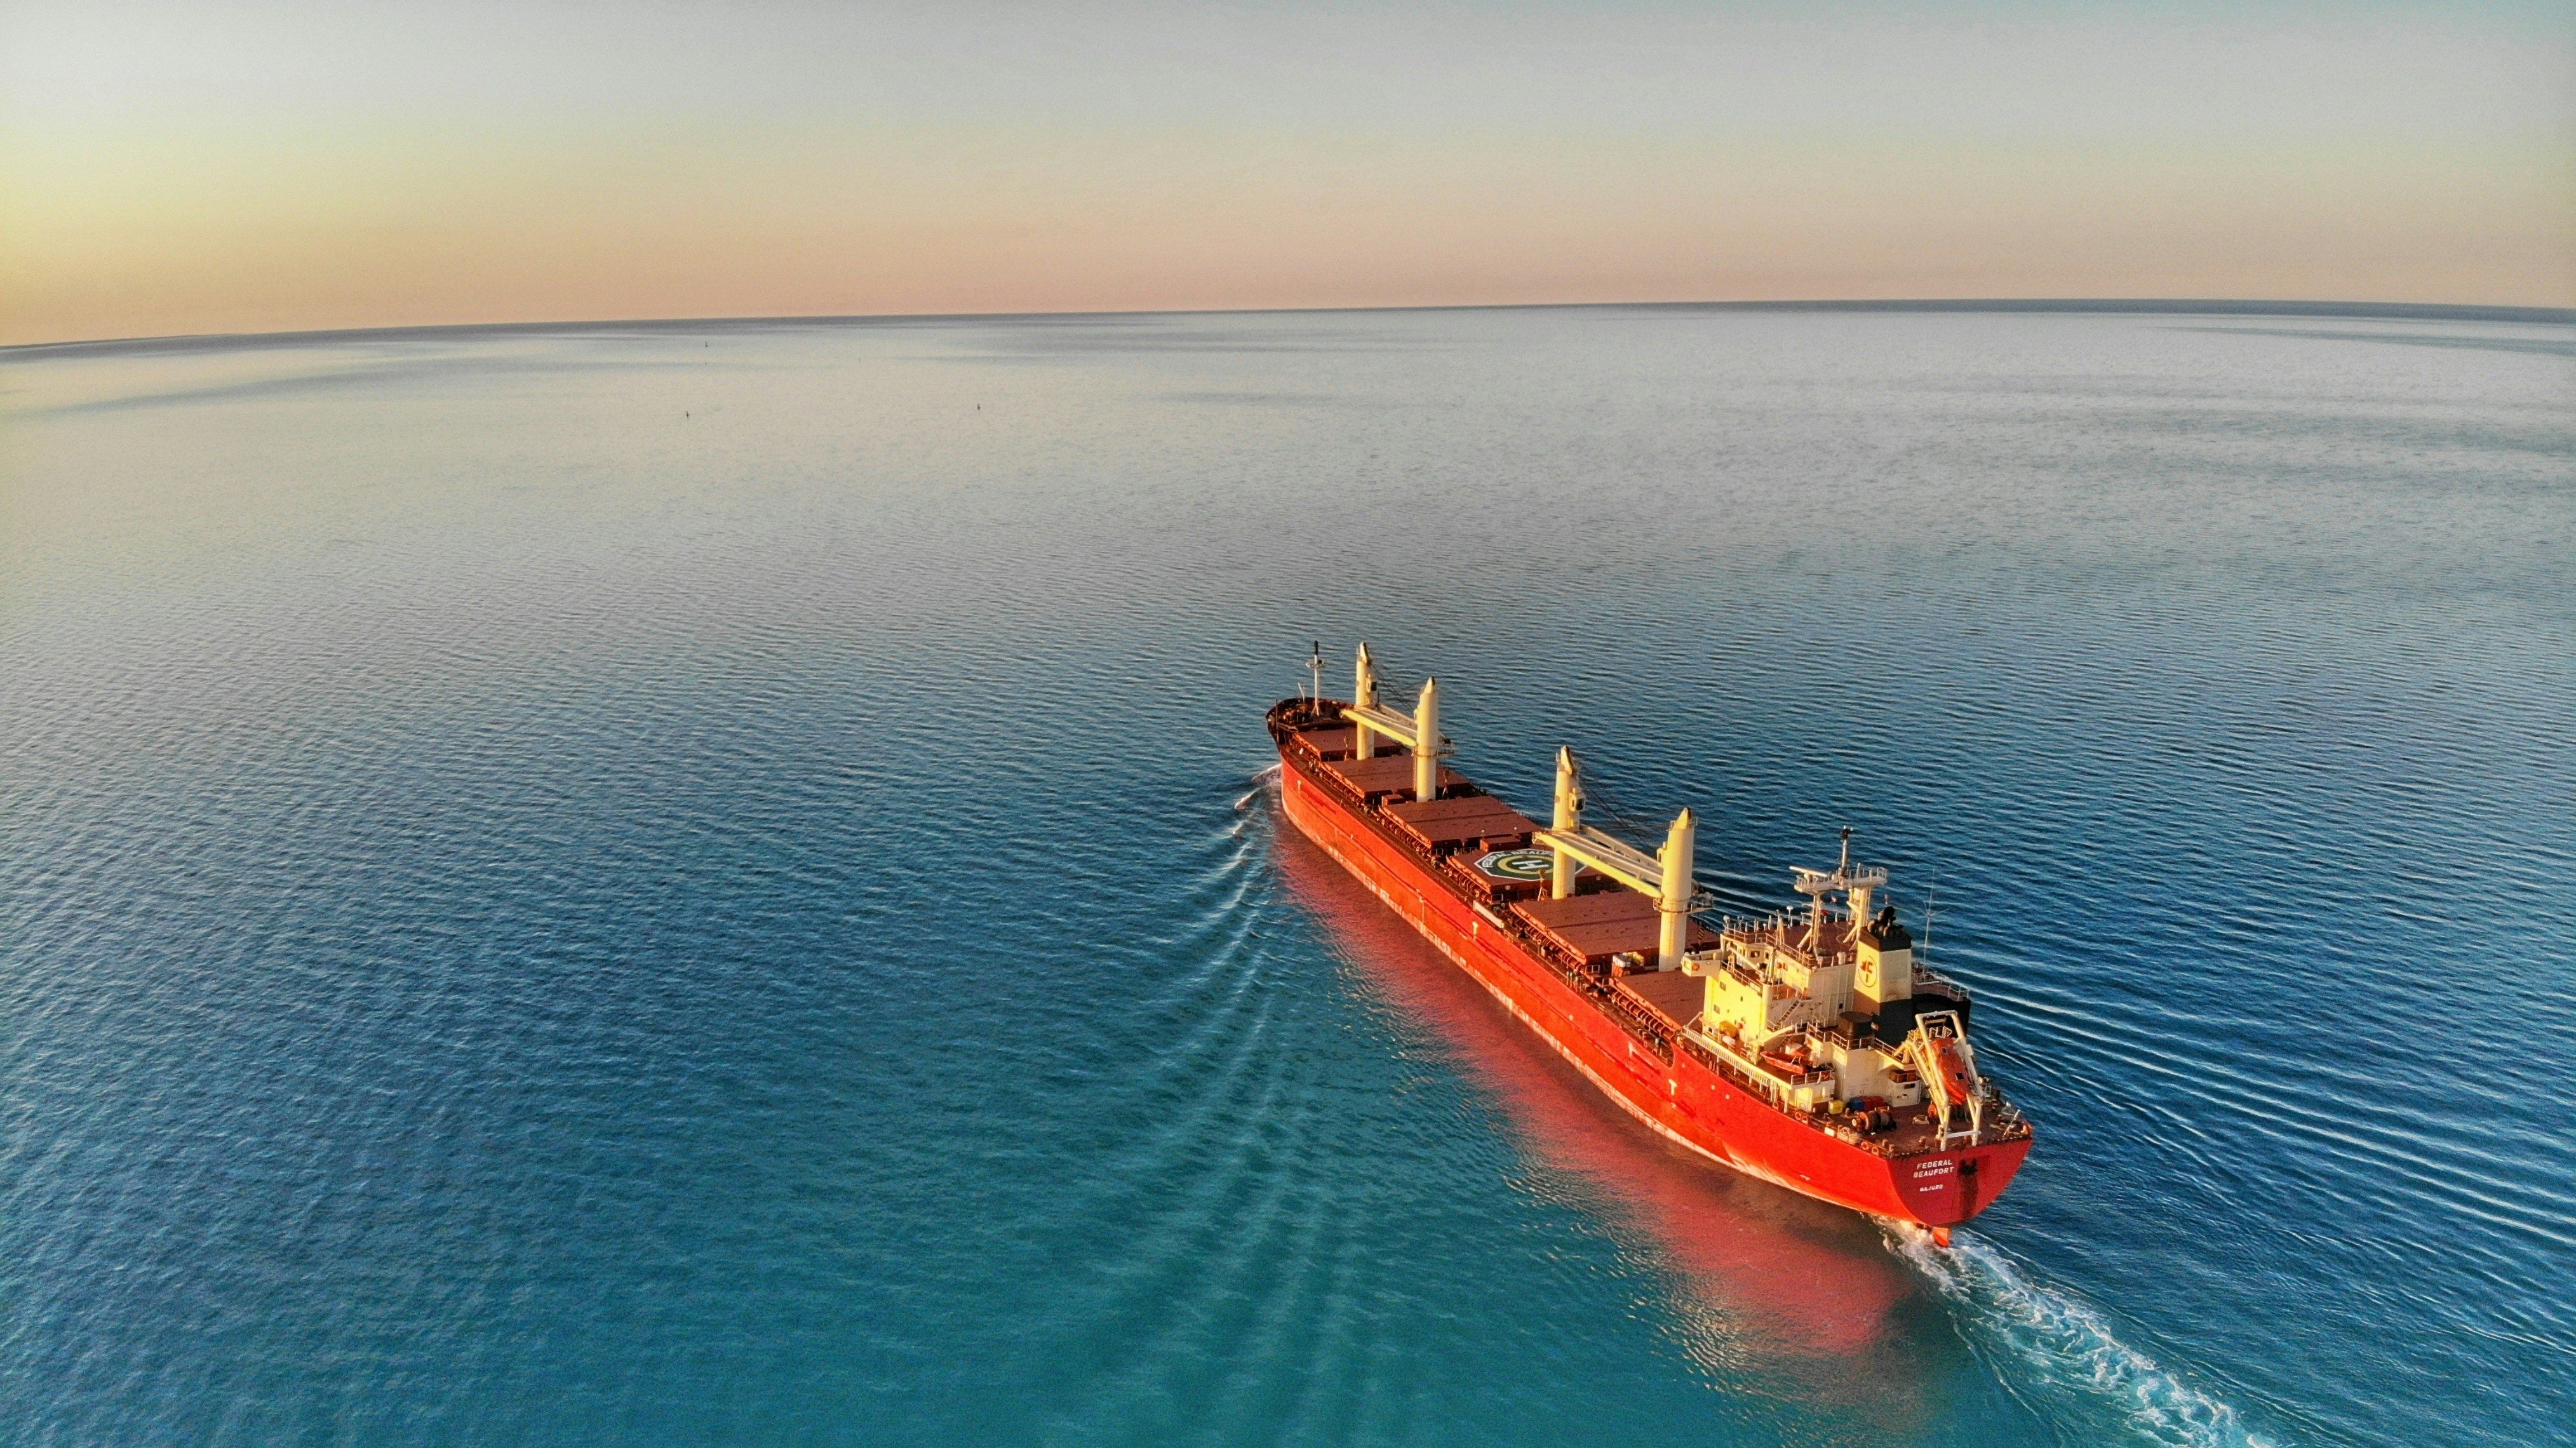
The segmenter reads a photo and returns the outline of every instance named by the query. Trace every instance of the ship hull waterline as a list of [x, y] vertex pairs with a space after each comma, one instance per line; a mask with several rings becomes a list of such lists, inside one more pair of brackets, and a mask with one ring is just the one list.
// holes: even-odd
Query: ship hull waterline
[[1681, 1051], [1668, 1063], [1568, 986], [1505, 932], [1488, 926], [1472, 905], [1442, 885], [1316, 784], [1283, 752], [1279, 789], [1284, 813], [1295, 826], [1624, 1110], [1665, 1137], [1730, 1168], [1842, 1207], [1931, 1230], [1940, 1239], [2002, 1195], [2030, 1148], [2029, 1138], [1899, 1157], [1883, 1156], [1824, 1134], [1788, 1116]]

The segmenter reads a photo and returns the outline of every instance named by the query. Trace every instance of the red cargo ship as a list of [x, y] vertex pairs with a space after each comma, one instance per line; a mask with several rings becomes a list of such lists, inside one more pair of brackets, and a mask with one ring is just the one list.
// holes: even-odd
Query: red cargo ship
[[1282, 763], [1281, 797], [1288, 818], [1620, 1105], [1659, 1132], [1734, 1168], [1841, 1206], [1930, 1229], [1937, 1241], [2000, 1197], [2031, 1147], [2032, 1127], [1975, 1066], [1966, 992], [1914, 962], [1913, 941], [1890, 907], [1871, 909], [1887, 875], [1850, 862], [1848, 830], [1837, 868], [1794, 872], [1806, 909], [1757, 920], [1709, 919], [1692, 877], [1696, 825], [1686, 809], [1652, 856], [1584, 823], [1579, 764], [1561, 749], [1552, 822], [1544, 829], [1444, 765], [1436, 681], [1427, 681], [1411, 715], [1381, 706], [1372, 663], [1363, 645], [1351, 702], [1312, 695], [1280, 701], [1267, 717]]

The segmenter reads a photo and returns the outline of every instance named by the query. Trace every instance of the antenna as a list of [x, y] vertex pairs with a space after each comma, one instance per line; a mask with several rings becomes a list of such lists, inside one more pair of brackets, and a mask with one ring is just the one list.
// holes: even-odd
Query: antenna
[[1320, 640], [1314, 642], [1312, 652], [1307, 663], [1311, 678], [1311, 684], [1308, 696], [1310, 702], [1320, 701], [1322, 685], [1321, 681], [1324, 668], [1324, 662], [1320, 648]]
[[1917, 959], [1923, 962], [1927, 969], [1930, 946], [1932, 942], [1935, 913], [1934, 906], [1937, 889], [1937, 880], [1926, 890], [1926, 911], [1923, 942], [1921, 950], [1917, 954]]
[[1801, 867], [1793, 869], [1793, 888], [1811, 897], [1808, 943], [1811, 947], [1820, 942], [1827, 919], [1827, 896], [1840, 893], [1849, 906], [1854, 930], [1866, 921], [1876, 893], [1888, 884], [1888, 872], [1882, 867], [1854, 864], [1849, 856], [1853, 828], [1846, 826], [1840, 829], [1841, 853], [1836, 869], [1830, 873]]

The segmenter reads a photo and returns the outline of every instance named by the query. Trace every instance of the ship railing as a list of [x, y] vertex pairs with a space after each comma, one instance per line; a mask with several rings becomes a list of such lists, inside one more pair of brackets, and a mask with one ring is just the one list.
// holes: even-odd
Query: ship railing
[[1703, 973], [1713, 968], [1720, 971], [1742, 984], [1753, 987], [1760, 987], [1769, 984], [1768, 979], [1759, 971], [1732, 959], [1721, 957], [1715, 960], [1700, 962]]
[[1999, 1098], [1994, 1104], [1996, 1109], [1987, 1119], [1983, 1139], [1987, 1142], [2022, 1140], [2031, 1136], [2034, 1129], [2029, 1119], [2010, 1103]]
[[1901, 1040], [1888, 1040], [1876, 1034], [1877, 1028], [1874, 1024], [1857, 1028], [1845, 1022], [1839, 1021], [1826, 1025], [1809, 1028], [1827, 1040], [1848, 1050], [1875, 1050], [1892, 1054], [1901, 1048]]
[[1811, 968], [1853, 963], [1858, 958], [1852, 949], [1819, 949], [1804, 943], [1804, 924], [1788, 916], [1776, 915], [1766, 918], [1716, 917], [1715, 923], [1722, 939], [1790, 958]]
[[1761, 1068], [1748, 1068], [1748, 1059], [1701, 1032], [1686, 1032], [1679, 1038], [1678, 1049], [1706, 1069], [1741, 1088], [1762, 1095], [1778, 1110], [1796, 1117], [1811, 1117], [1841, 1140], [1879, 1157], [1893, 1158], [1904, 1154], [1896, 1139], [1833, 1126], [1832, 1118], [1799, 1112], [1782, 1100], [1788, 1085]]
[[1796, 1085], [1813, 1084], [1832, 1079], [1834, 1073], [1830, 1070], [1814, 1070], [1796, 1073], [1781, 1072], [1753, 1056], [1737, 1050], [1719, 1039], [1696, 1033], [1692, 1038], [1730, 1063], [1739, 1073], [1747, 1076], [1774, 1093]]
[[1274, 707], [1273, 714], [1276, 721], [1292, 729], [1297, 729], [1316, 724], [1339, 722], [1344, 703], [1336, 699], [1301, 697], [1283, 701]]
[[1660, 1058], [1669, 1063], [1673, 1052], [1671, 1027], [1619, 993], [1612, 991], [1601, 998], [1609, 1011], [1622, 1025], [1652, 1048]]
[[1762, 1093], [1776, 1102], [1781, 1089], [1779, 1083], [1764, 1074], [1750, 1061], [1715, 1039], [1699, 1032], [1685, 1032], [1682, 1038], [1683, 1047], [1702, 1064], [1739, 1086]]

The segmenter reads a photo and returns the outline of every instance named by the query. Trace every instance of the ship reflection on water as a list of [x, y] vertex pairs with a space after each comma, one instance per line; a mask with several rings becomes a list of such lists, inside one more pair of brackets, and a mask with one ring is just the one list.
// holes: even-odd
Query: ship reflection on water
[[1282, 818], [1277, 822], [1274, 847], [1282, 881], [1370, 990], [1425, 1027], [1471, 1082], [1499, 1106], [1533, 1169], [1525, 1189], [1565, 1200], [1603, 1223], [1623, 1250], [1652, 1263], [1669, 1283], [1672, 1328], [1691, 1355], [1715, 1370], [1790, 1373], [1826, 1399], [1868, 1398], [1882, 1423], [1916, 1405], [1923, 1386], [1899, 1342], [1918, 1313], [1939, 1314], [1867, 1219], [1736, 1173], [1663, 1139], [1621, 1112], [1490, 996]]

